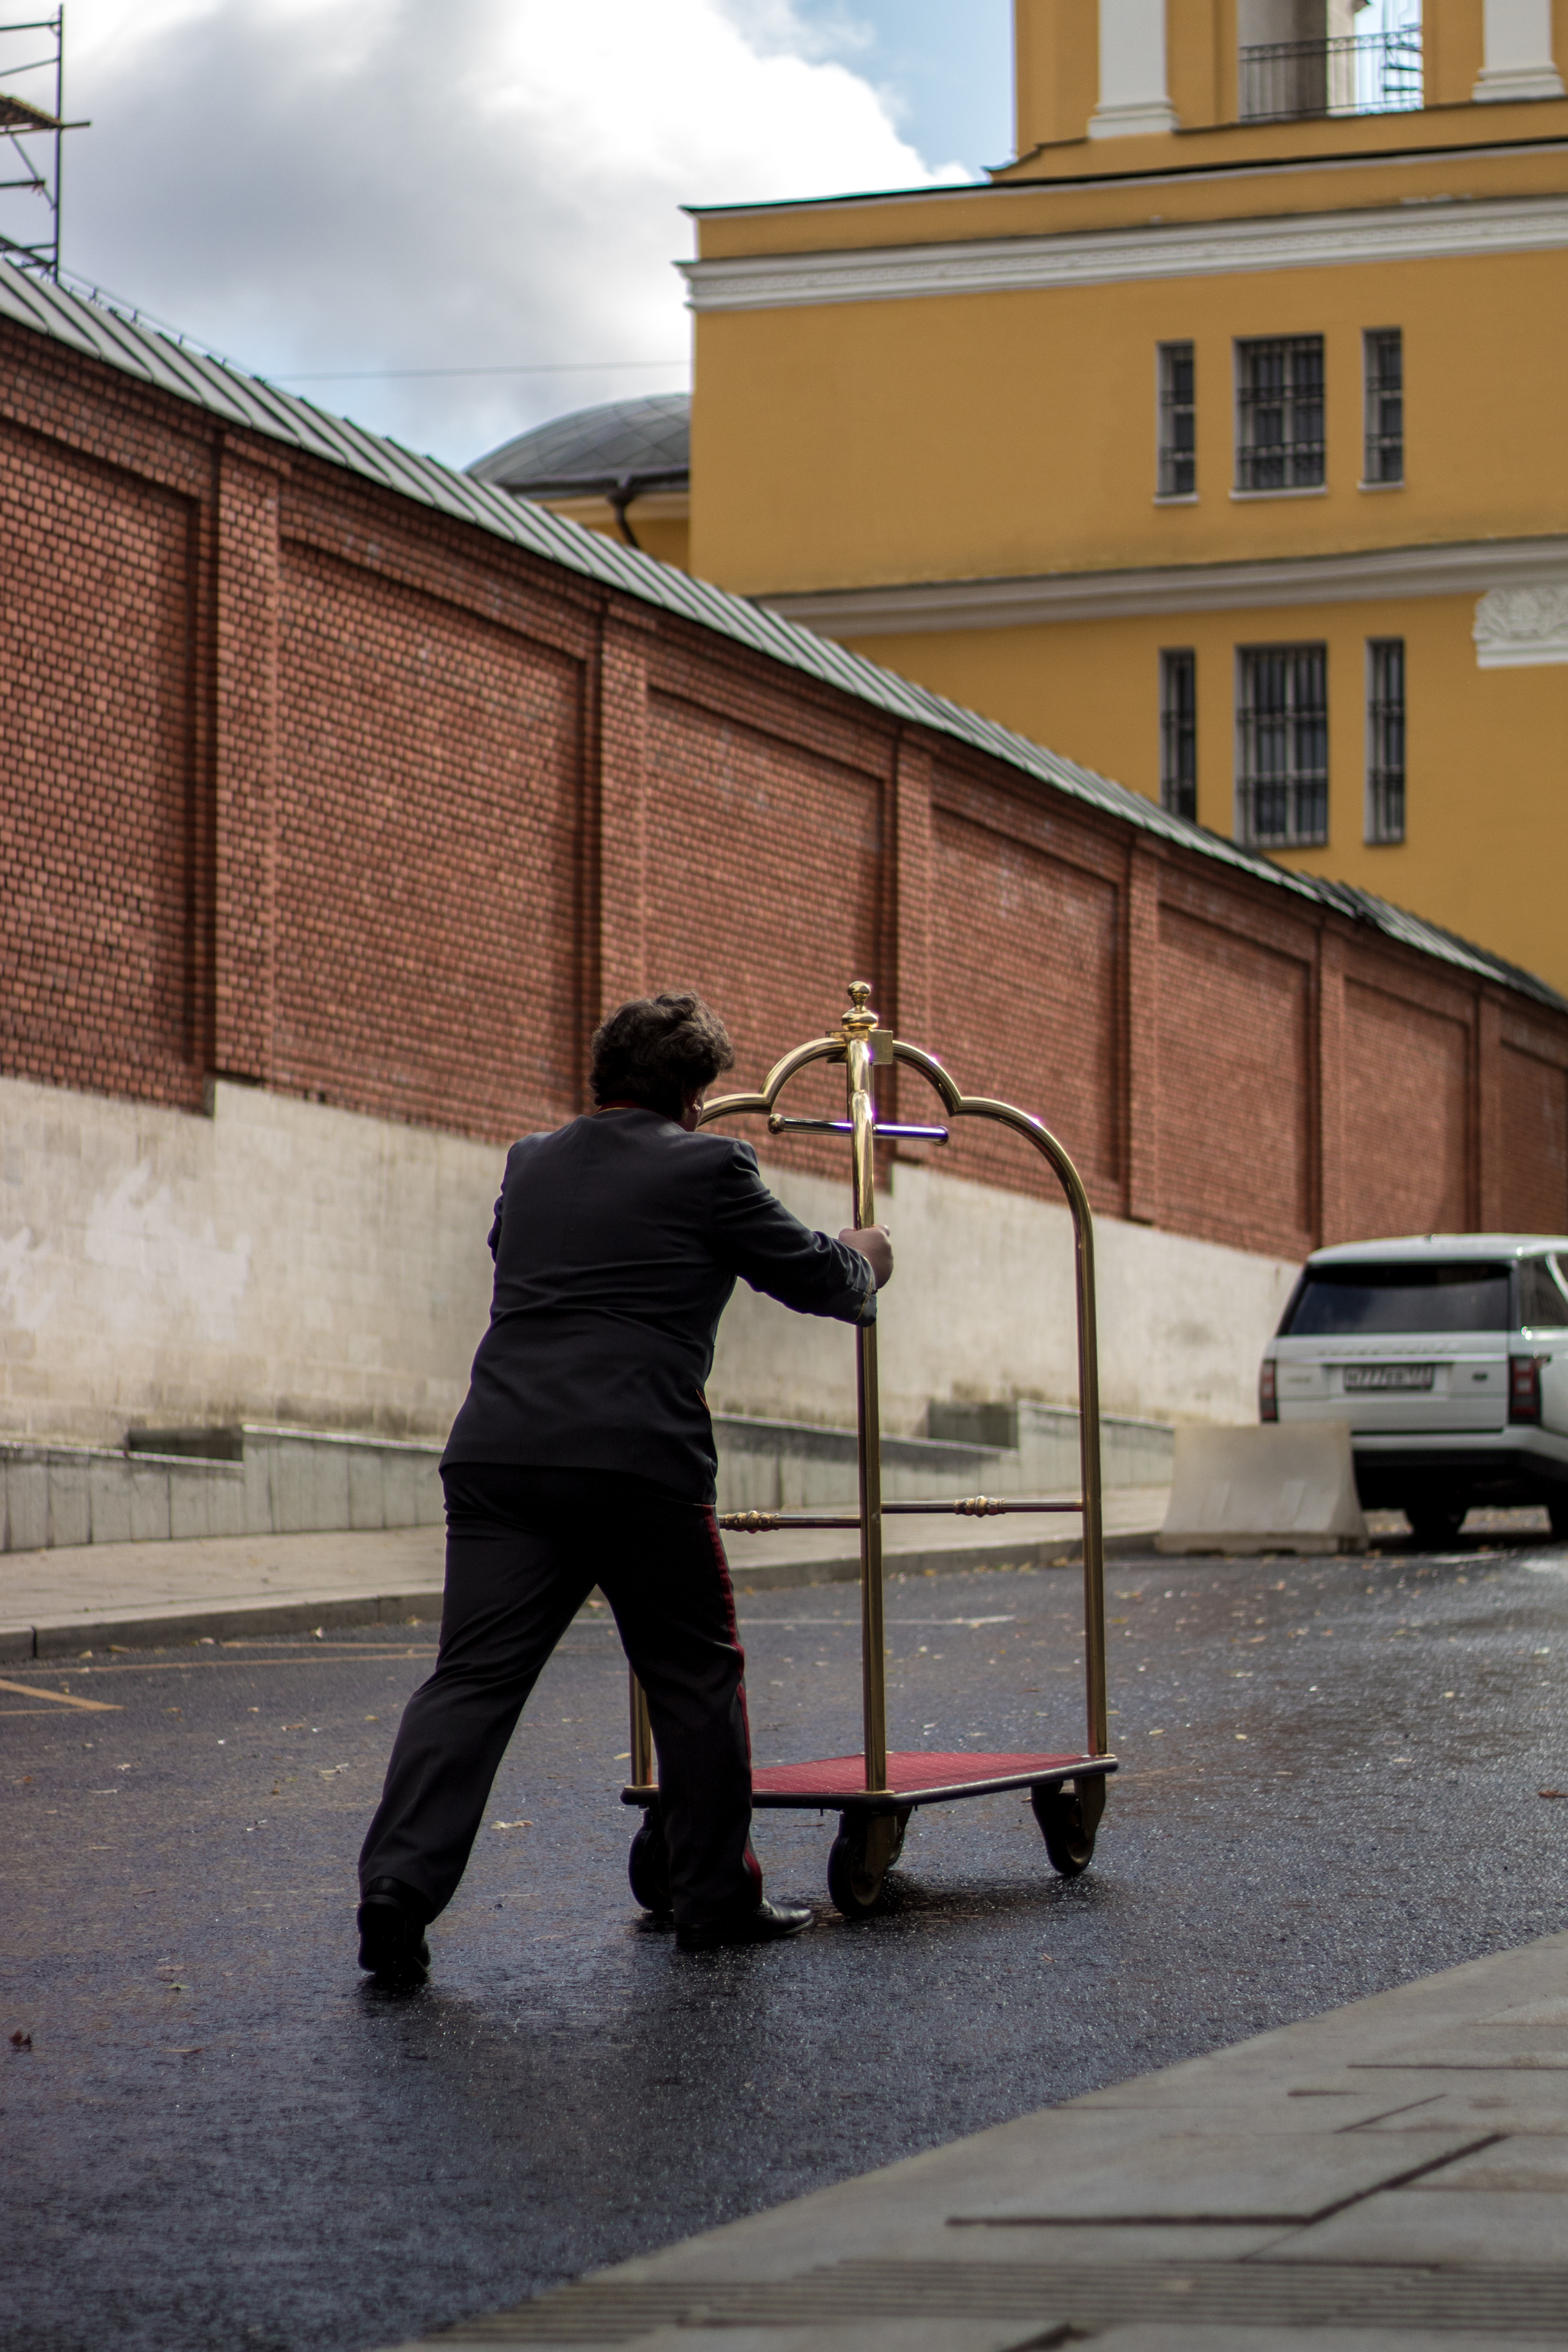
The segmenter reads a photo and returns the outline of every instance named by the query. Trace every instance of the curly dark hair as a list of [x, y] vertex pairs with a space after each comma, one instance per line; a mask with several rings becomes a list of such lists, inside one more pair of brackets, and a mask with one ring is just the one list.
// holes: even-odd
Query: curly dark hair
[[688, 1097], [733, 1066], [734, 1055], [722, 1021], [692, 992], [666, 992], [651, 997], [629, 1000], [608, 1015], [592, 1041], [590, 1087], [595, 1104], [631, 1103], [678, 1119]]

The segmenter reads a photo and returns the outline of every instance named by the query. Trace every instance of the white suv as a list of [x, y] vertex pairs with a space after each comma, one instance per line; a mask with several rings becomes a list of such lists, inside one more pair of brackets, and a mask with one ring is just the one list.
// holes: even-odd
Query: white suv
[[1568, 1237], [1491, 1234], [1411, 1237], [1325, 1248], [1310, 1256], [1260, 1367], [1259, 1403], [1262, 1421], [1334, 1420], [1350, 1423], [1358, 1488], [1366, 1507], [1403, 1507], [1419, 1541], [1437, 1546], [1453, 1540], [1471, 1503], [1545, 1505], [1557, 1536], [1568, 1538]]

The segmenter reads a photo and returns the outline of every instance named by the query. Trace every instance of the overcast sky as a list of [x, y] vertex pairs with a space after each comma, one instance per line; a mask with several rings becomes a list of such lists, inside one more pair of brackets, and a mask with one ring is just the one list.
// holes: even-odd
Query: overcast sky
[[591, 403], [685, 384], [689, 331], [673, 260], [692, 249], [681, 204], [759, 200], [972, 176], [1009, 152], [1010, 0], [69, 0], [68, 114], [93, 121], [68, 141], [63, 263], [264, 373], [286, 379], [329, 370], [551, 368], [552, 373], [340, 378], [297, 387], [376, 428], [463, 464], [532, 422]]

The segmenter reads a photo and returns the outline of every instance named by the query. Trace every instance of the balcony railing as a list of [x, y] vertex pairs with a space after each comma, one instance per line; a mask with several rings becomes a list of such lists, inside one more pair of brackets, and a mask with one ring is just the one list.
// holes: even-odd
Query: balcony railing
[[1283, 121], [1322, 116], [1387, 112], [1420, 108], [1423, 102], [1421, 29], [1414, 27], [1373, 35], [1242, 47], [1239, 52], [1239, 119], [1245, 121]]

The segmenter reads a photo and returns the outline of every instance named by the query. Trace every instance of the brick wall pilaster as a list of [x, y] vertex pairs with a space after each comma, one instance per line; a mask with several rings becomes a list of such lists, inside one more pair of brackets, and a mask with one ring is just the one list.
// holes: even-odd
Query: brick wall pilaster
[[261, 461], [247, 448], [226, 445], [219, 450], [215, 509], [214, 782], [213, 1056], [219, 1075], [266, 1084], [272, 1076], [276, 934], [280, 487], [288, 466]]
[[1346, 1115], [1344, 944], [1327, 929], [1319, 933], [1315, 1074], [1315, 1115], [1310, 1129], [1315, 1142], [1315, 1225], [1319, 1247], [1351, 1239], [1344, 1154], [1349, 1141]]
[[932, 765], [928, 746], [906, 737], [899, 738], [895, 757], [891, 853], [893, 901], [891, 1002], [884, 1014], [904, 1039], [930, 1050], [933, 1013], [931, 988]]
[[652, 622], [613, 609], [603, 619], [598, 650], [596, 724], [593, 733], [597, 761], [595, 868], [597, 1003], [590, 1008], [596, 1019], [648, 987], [647, 927], [648, 836], [647, 784], [647, 669]]
[[1474, 1104], [1472, 1118], [1474, 1180], [1473, 1220], [1477, 1230], [1496, 1231], [1504, 1229], [1504, 1156], [1510, 1144], [1503, 1127], [1502, 1076], [1502, 1002], [1483, 989], [1479, 992], [1474, 1034]]
[[1160, 860], [1145, 843], [1135, 839], [1129, 850], [1127, 890], [1125, 991], [1127, 1030], [1124, 1153], [1126, 1214], [1136, 1222], [1157, 1223], [1160, 1199], [1159, 1143], [1159, 1087]]

